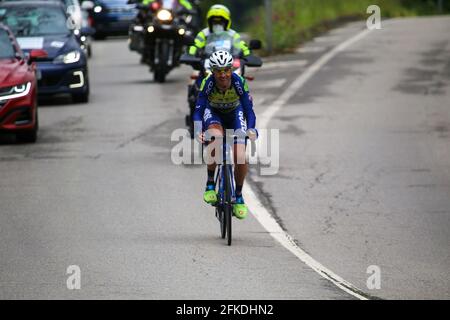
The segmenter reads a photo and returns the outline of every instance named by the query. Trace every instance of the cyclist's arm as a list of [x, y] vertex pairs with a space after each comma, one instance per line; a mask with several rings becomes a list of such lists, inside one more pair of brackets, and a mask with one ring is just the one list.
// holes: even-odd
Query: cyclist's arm
[[211, 75], [203, 79], [202, 83], [200, 87], [200, 91], [197, 98], [196, 105], [193, 116], [194, 130], [196, 135], [203, 131], [202, 125], [203, 121], [203, 115], [208, 102], [208, 94], [210, 93], [211, 83], [212, 82]]
[[250, 129], [256, 129], [256, 116], [253, 109], [253, 100], [250, 94], [248, 86], [246, 80], [242, 77], [237, 75], [236, 81], [234, 81], [235, 85], [241, 87], [237, 89], [238, 94], [239, 92], [241, 105], [242, 105], [247, 122], [247, 127]]

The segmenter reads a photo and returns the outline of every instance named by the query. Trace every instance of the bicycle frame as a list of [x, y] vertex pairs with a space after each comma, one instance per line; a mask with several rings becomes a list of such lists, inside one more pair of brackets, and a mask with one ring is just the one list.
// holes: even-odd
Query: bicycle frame
[[228, 245], [231, 245], [231, 230], [232, 206], [235, 200], [235, 191], [234, 172], [232, 162], [228, 164], [227, 160], [232, 156], [231, 147], [226, 141], [226, 134], [223, 139], [222, 148], [222, 164], [218, 164], [218, 169], [216, 174], [215, 183], [218, 192], [218, 202], [216, 206], [216, 216], [220, 222], [221, 228], [221, 235], [223, 239], [227, 234]]

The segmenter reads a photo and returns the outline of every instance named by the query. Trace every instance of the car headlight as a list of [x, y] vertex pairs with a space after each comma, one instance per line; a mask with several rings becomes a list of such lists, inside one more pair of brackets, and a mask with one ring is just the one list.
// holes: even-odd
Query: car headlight
[[161, 9], [163, 10], [158, 11], [157, 16], [158, 19], [162, 21], [168, 21], [172, 20], [172, 13], [169, 11], [165, 9]]
[[79, 62], [81, 55], [79, 51], [71, 51], [71, 52], [57, 56], [54, 60], [54, 63], [63, 63], [67, 64]]
[[31, 86], [31, 82], [27, 82], [25, 83], [19, 84], [12, 87], [8, 92], [3, 95], [0, 95], [0, 102], [4, 100], [8, 100], [10, 99], [17, 98], [25, 96], [30, 92]]
[[31, 82], [27, 82], [27, 83], [20, 84], [13, 87], [13, 92], [16, 93], [22, 93], [26, 91], [27, 87], [27, 85]]

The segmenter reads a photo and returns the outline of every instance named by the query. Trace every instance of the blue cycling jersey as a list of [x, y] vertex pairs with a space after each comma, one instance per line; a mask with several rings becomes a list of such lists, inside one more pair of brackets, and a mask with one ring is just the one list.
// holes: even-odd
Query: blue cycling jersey
[[[218, 115], [222, 114], [225, 115], [235, 110], [240, 106], [242, 106], [248, 129], [254, 129], [256, 124], [256, 117], [253, 108], [253, 101], [248, 89], [248, 86], [244, 78], [235, 73], [232, 73], [231, 88], [223, 93], [218, 90], [216, 86], [214, 76], [210, 75], [203, 80], [193, 116], [193, 121], [195, 122], [202, 121], [205, 110], [208, 107], [215, 111]], [[202, 129], [206, 130], [207, 128]]]

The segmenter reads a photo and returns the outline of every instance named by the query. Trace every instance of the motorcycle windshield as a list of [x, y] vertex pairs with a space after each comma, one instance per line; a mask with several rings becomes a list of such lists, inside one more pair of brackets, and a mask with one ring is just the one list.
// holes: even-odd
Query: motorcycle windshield
[[162, 3], [162, 8], [170, 10], [175, 10], [178, 4], [178, 1], [176, 0], [163, 0]]
[[208, 56], [212, 54], [213, 52], [221, 50], [227, 51], [234, 56], [238, 56], [241, 51], [238, 47], [234, 46], [233, 37], [226, 32], [223, 32], [219, 34], [214, 33], [208, 36], [207, 43], [205, 47], [205, 54]]

